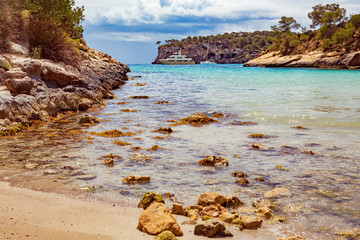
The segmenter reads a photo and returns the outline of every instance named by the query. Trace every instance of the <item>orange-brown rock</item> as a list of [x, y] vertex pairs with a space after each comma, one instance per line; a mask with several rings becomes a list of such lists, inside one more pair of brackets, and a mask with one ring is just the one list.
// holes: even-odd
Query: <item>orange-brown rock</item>
[[228, 160], [222, 157], [218, 156], [207, 156], [207, 157], [199, 161], [199, 165], [206, 166], [227, 166], [229, 165]]
[[202, 212], [202, 216], [208, 216], [214, 218], [215, 218], [219, 217], [222, 213], [226, 212], [226, 209], [222, 206], [219, 204], [214, 204], [207, 206], [203, 208]]
[[202, 194], [201, 194], [198, 200], [198, 205], [206, 207], [204, 206], [208, 206], [211, 205], [219, 204], [222, 206], [224, 206], [225, 205], [227, 200], [226, 197], [216, 192], [206, 192]]
[[157, 235], [164, 231], [168, 230], [177, 236], [182, 236], [183, 233], [179, 225], [176, 220], [171, 214], [169, 210], [164, 203], [153, 202], [147, 209], [142, 212], [139, 218], [139, 222], [137, 228], [141, 231], [147, 233], [151, 235]]
[[245, 229], [248, 229], [255, 230], [261, 227], [262, 223], [262, 219], [259, 217], [251, 216], [247, 215], [243, 215], [240, 219]]

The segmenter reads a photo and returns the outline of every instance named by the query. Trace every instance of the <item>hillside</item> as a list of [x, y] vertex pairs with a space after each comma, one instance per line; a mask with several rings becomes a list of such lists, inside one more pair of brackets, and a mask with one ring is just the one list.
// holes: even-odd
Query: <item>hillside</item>
[[260, 55], [264, 48], [268, 47], [272, 43], [267, 39], [275, 34], [269, 31], [257, 31], [252, 33], [244, 32], [237, 32], [221, 34], [213, 36], [188, 37], [179, 41], [180, 40], [167, 40], [165, 44], [158, 47], [158, 55], [153, 64], [160, 64], [159, 59], [166, 58], [170, 56], [173, 53], [181, 49], [182, 53], [193, 59], [196, 64], [206, 60], [208, 51], [208, 60], [212, 60], [219, 64], [238, 63], [243, 63]]

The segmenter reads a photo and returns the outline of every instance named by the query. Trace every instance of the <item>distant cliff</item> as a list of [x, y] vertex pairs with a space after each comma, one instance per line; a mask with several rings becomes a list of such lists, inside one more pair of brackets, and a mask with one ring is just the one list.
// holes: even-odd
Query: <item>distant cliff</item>
[[264, 47], [270, 45], [270, 42], [267, 40], [269, 36], [273, 36], [273, 33], [268, 31], [258, 31], [251, 33], [242, 32], [236, 33], [227, 33], [215, 36], [197, 37], [190, 37], [180, 40], [167, 40], [165, 44], [158, 47], [158, 55], [152, 64], [160, 64], [159, 59], [167, 58], [167, 57], [181, 49], [182, 53], [183, 54], [193, 59], [198, 65], [201, 61], [210, 60], [220, 64], [237, 63], [243, 63], [260, 55]]

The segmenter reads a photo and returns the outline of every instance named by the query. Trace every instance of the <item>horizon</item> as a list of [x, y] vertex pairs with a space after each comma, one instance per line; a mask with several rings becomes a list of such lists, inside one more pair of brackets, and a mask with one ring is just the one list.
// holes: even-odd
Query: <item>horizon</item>
[[[89, 46], [112, 56], [118, 61], [127, 64], [149, 64], [155, 60], [158, 51], [156, 42], [160, 40], [163, 45], [165, 40], [174, 39], [180, 40], [189, 36], [205, 36], [236, 32], [271, 31], [270, 26], [276, 25], [282, 16], [291, 17], [308, 29], [311, 22], [307, 15], [315, 5], [320, 4], [335, 3], [331, 1], [320, 1], [316, 2], [308, 0], [293, 3], [282, 0], [271, 1], [267, 0], [252, 1], [246, 0], [242, 2], [235, 0], [222, 1], [218, 0], [144, 0], [131, 1], [125, 0], [104, 0], [100, 2], [92, 0], [77, 0], [76, 5], [85, 7], [84, 38]], [[335, 2], [347, 10], [347, 16], [360, 12], [360, 4], [355, 0], [345, 0]]]

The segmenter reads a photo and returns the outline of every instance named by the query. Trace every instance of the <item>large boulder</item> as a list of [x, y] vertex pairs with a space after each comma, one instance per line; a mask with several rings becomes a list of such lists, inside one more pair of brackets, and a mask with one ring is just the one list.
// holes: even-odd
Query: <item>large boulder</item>
[[215, 237], [232, 237], [233, 235], [228, 231], [226, 229], [223, 223], [221, 223], [217, 221], [207, 220], [209, 221], [206, 221], [196, 225], [194, 230], [194, 234], [196, 235], [205, 236], [210, 238]]
[[153, 202], [147, 209], [142, 212], [139, 218], [139, 222], [137, 228], [141, 231], [147, 233], [151, 235], [158, 235], [164, 231], [168, 230], [177, 236], [182, 236], [183, 234], [182, 230], [181, 230], [179, 225], [176, 220], [171, 214], [169, 210], [164, 203]]
[[70, 67], [66, 68], [58, 64], [56, 64], [49, 62], [45, 61], [42, 63], [41, 70], [42, 78], [47, 81], [52, 81], [56, 82], [59, 86], [64, 86], [71, 85], [78, 77], [74, 71], [74, 69]]
[[219, 205], [223, 206], [225, 205], [227, 201], [226, 197], [216, 192], [206, 192], [202, 194], [201, 194], [198, 200], [198, 205], [202, 206], [206, 206], [219, 204]]

